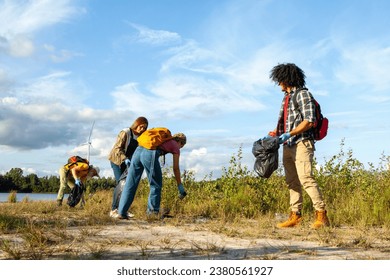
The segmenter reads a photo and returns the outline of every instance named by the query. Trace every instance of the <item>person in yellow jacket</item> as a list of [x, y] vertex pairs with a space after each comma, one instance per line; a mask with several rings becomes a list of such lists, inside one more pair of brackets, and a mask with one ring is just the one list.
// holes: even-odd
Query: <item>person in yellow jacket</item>
[[117, 212], [110, 216], [116, 219], [129, 219], [128, 211], [134, 200], [136, 192], [144, 170], [145, 170], [149, 183], [150, 190], [147, 205], [147, 216], [158, 216], [162, 218], [168, 214], [169, 209], [160, 209], [162, 189], [163, 180], [161, 167], [158, 159], [160, 155], [171, 153], [173, 157], [173, 173], [176, 180], [179, 192], [180, 193], [179, 198], [183, 199], [187, 194], [182, 183], [181, 179], [179, 163], [180, 155], [180, 149], [186, 145], [187, 139], [184, 133], [177, 133], [172, 136], [171, 139], [167, 140], [161, 144], [155, 149], [145, 148], [140, 141], [139, 145], [134, 153], [129, 169], [128, 174], [119, 203]]
[[[133, 154], [135, 150], [138, 146], [137, 138], [148, 128], [148, 122], [147, 118], [140, 116], [133, 123], [129, 128], [122, 129], [119, 133], [117, 137], [116, 141], [113, 146], [108, 157], [111, 167], [113, 171], [117, 186], [122, 175], [130, 164]], [[114, 215], [117, 211], [118, 206], [121, 193], [117, 188], [114, 188], [110, 216]]]
[[[77, 162], [70, 164], [69, 163], [64, 165], [59, 169], [60, 181], [60, 186], [57, 197], [57, 206], [61, 206], [63, 201], [64, 193], [66, 186], [68, 186], [72, 189], [77, 185], [85, 184], [87, 179], [95, 176], [99, 177], [100, 168], [91, 165], [87, 162]], [[82, 199], [82, 204], [84, 204], [84, 199]]]

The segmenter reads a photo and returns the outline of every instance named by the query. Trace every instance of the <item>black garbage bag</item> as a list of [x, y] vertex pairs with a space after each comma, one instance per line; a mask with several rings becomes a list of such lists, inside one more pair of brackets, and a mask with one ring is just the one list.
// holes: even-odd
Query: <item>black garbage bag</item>
[[74, 184], [76, 185], [72, 188], [67, 200], [67, 204], [71, 207], [75, 207], [80, 201], [82, 198], [83, 193], [84, 191], [84, 187], [82, 183], [79, 184], [81, 185]]
[[126, 168], [123, 173], [122, 173], [116, 186], [114, 192], [114, 209], [117, 209], [119, 205], [120, 200], [122, 192], [123, 192], [123, 188], [125, 184], [128, 172], [128, 168]]
[[255, 172], [261, 177], [265, 178], [269, 178], [272, 174], [278, 167], [278, 158], [279, 158], [278, 154], [279, 146], [280, 146], [278, 137], [267, 137], [257, 140], [253, 145], [252, 152], [256, 159], [254, 166]]

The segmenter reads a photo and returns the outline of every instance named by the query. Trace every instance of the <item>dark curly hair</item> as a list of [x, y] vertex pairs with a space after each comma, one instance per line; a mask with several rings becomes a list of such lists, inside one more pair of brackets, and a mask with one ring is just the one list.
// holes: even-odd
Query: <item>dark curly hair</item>
[[294, 64], [292, 63], [288, 63], [284, 64], [278, 64], [277, 66], [273, 67], [270, 73], [270, 78], [277, 84], [283, 83], [287, 86], [292, 87], [301, 88], [305, 86], [305, 76], [304, 71]]

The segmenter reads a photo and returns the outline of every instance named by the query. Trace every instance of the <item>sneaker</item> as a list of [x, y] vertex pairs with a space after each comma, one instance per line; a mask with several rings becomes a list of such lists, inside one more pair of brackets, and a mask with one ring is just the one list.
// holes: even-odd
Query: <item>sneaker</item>
[[118, 212], [118, 210], [116, 209], [112, 210], [111, 210], [109, 214], [110, 217], [114, 217], [114, 214], [115, 216]]
[[129, 219], [129, 217], [127, 216], [123, 216], [121, 215], [116, 211], [111, 217], [115, 219]]
[[[116, 209], [112, 210], [111, 210], [109, 214], [110, 217], [114, 217], [114, 215], [118, 214], [118, 210]], [[127, 217], [129, 218], [133, 218], [135, 215], [129, 212], [127, 212]]]
[[58, 207], [62, 206], [62, 200], [58, 199], [60, 200], [57, 200], [57, 205]]
[[295, 212], [291, 211], [288, 220], [284, 222], [276, 224], [278, 228], [283, 228], [294, 227], [300, 224], [302, 217], [300, 212]]
[[136, 216], [135, 215], [129, 212], [127, 212], [127, 216], [128, 218], [132, 218]]

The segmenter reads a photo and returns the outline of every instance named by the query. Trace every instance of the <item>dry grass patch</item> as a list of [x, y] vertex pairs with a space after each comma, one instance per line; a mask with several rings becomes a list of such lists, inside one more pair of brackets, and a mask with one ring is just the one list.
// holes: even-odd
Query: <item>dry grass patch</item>
[[[316, 230], [310, 228], [310, 219], [297, 228], [281, 230], [275, 227], [276, 222], [274, 214], [263, 214], [251, 219], [239, 217], [229, 220], [224, 217], [218, 218], [190, 215], [172, 210], [173, 217], [162, 220], [147, 221], [143, 206], [132, 209], [137, 218], [127, 221], [120, 221], [109, 218], [111, 192], [102, 192], [89, 197], [84, 208], [57, 207], [54, 202], [0, 203], [0, 259], [7, 259], [160, 259], [191, 258], [202, 259], [284, 259], [288, 258], [319, 259], [324, 258], [325, 252], [319, 246], [339, 248], [339, 252], [346, 249], [353, 253], [348, 258], [373, 259], [383, 259], [390, 251], [390, 229], [383, 227], [364, 226], [354, 227], [339, 226]], [[309, 241], [314, 245], [306, 246], [295, 245]], [[382, 252], [382, 255], [369, 255], [371, 251]]]

